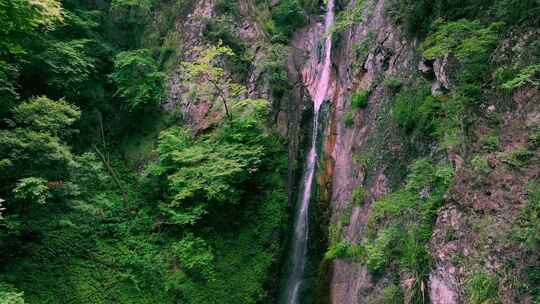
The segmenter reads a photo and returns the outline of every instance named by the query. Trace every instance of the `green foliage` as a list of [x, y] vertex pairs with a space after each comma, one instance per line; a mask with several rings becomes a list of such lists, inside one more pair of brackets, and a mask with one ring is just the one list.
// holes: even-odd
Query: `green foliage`
[[498, 135], [493, 134], [489, 134], [481, 138], [480, 141], [482, 148], [489, 152], [494, 152], [498, 150], [500, 144], [500, 140]]
[[[219, 63], [221, 59], [235, 56], [234, 52], [227, 46], [223, 46], [220, 41], [217, 45], [211, 46], [204, 49], [197, 49], [193, 52], [201, 51], [197, 58], [193, 61], [185, 61], [180, 63], [182, 70], [182, 81], [185, 86], [189, 88], [187, 95], [195, 101], [210, 100], [220, 100], [224, 107], [227, 117], [232, 121], [232, 114], [230, 111], [230, 107], [233, 103], [238, 102], [243, 98], [243, 94], [246, 90], [245, 86], [239, 83], [232, 78]], [[214, 102], [213, 106], [219, 106], [219, 102]]]
[[427, 37], [421, 46], [424, 56], [429, 59], [434, 59], [451, 54], [456, 56], [460, 60], [471, 60], [471, 58], [485, 58], [495, 46], [498, 40], [497, 30], [501, 27], [502, 23], [494, 23], [487, 27], [482, 26], [480, 22], [463, 19], [455, 22], [445, 22], [438, 20], [435, 24], [435, 31]]
[[215, 257], [210, 247], [208, 245], [203, 239], [196, 237], [191, 234], [187, 234], [182, 240], [176, 242], [172, 245], [175, 256], [179, 259], [181, 268], [185, 269], [191, 274], [206, 280], [213, 280], [215, 275], [214, 262]]
[[424, 0], [417, 1], [413, 0], [394, 0], [389, 2], [385, 12], [387, 16], [397, 24], [404, 25], [407, 31], [414, 34], [419, 35], [425, 34], [431, 23], [433, 18], [432, 13], [435, 5], [434, 1]]
[[499, 18], [510, 24], [523, 24], [533, 26], [538, 25], [538, 21], [536, 17], [540, 11], [540, 2], [533, 0], [496, 0], [494, 7], [495, 15]]
[[23, 292], [19, 292], [15, 289], [10, 286], [7, 285], [0, 282], [0, 303], [5, 304], [24, 304], [25, 302], [23, 297], [24, 293]]
[[382, 294], [382, 304], [399, 304], [403, 303], [403, 297], [400, 286], [394, 284], [390, 284], [383, 289]]
[[[197, 303], [268, 303], [277, 278], [276, 264], [281, 253], [287, 215], [287, 197], [283, 180], [286, 170], [286, 155], [283, 150], [284, 143], [265, 126], [269, 112], [267, 102], [245, 99], [245, 89], [234, 70], [229, 76], [230, 63], [246, 62], [250, 55], [227, 30], [213, 32], [229, 49], [209, 48], [202, 58], [179, 54], [183, 58], [194, 58], [195, 62], [183, 65], [182, 76], [194, 76], [181, 85], [194, 89], [185, 96], [188, 101], [215, 101], [215, 106], [228, 101], [235, 116], [231, 123], [216, 119], [209, 128], [196, 137], [180, 128], [166, 130], [155, 155], [149, 155], [150, 147], [129, 146], [142, 158], [136, 168], [125, 165], [126, 156], [119, 147], [140, 123], [140, 117], [163, 99], [165, 75], [161, 72], [169, 54], [160, 44], [178, 45], [172, 29], [194, 2], [165, 0], [62, 1], [44, 0], [0, 1], [0, 139], [0, 197], [4, 198], [0, 210], [0, 255], [3, 262], [0, 281], [15, 285], [22, 292], [0, 284], [0, 303], [23, 303], [22, 296], [30, 303]], [[287, 93], [287, 79], [284, 68], [287, 49], [276, 49], [276, 54], [269, 55], [268, 70], [274, 70], [272, 85]], [[224, 1], [228, 15], [234, 15], [234, 1]], [[148, 163], [155, 165], [151, 175], [140, 174]], [[137, 128], [148, 139], [155, 134]], [[210, 81], [197, 81], [211, 75]], [[124, 109], [140, 110], [129, 114]], [[93, 147], [97, 154], [87, 153]]]
[[27, 202], [31, 203], [44, 204], [46, 201], [48, 194], [47, 181], [41, 178], [30, 177], [28, 178], [24, 178], [19, 181], [13, 191], [16, 199], [22, 202]]
[[232, 0], [219, 0], [216, 4], [216, 12], [220, 15], [224, 14], [228, 14], [236, 17], [240, 14], [239, 13], [236, 1]]
[[528, 141], [532, 148], [535, 148], [540, 147], [540, 125], [537, 125], [530, 128]]
[[527, 245], [528, 249], [532, 252], [537, 252], [540, 247], [540, 237], [537, 230], [540, 229], [540, 181], [534, 180], [528, 186], [528, 199], [517, 224], [519, 225], [518, 234], [519, 240]]
[[485, 273], [474, 273], [466, 282], [466, 291], [468, 303], [475, 304], [483, 304], [498, 303], [498, 280], [494, 277]]
[[210, 20], [207, 25], [205, 34], [211, 42], [217, 44], [222, 43], [228, 47], [233, 51], [234, 56], [225, 57], [228, 61], [227, 65], [231, 71], [233, 73], [240, 79], [244, 80], [248, 75], [251, 62], [253, 61], [246, 45], [238, 36], [235, 32], [232, 21], [228, 18], [218, 18]]
[[118, 88], [115, 94], [122, 98], [123, 101], [127, 103], [130, 109], [134, 109], [150, 105], [159, 105], [164, 98], [164, 88], [165, 74], [159, 70], [159, 66], [149, 49], [140, 49], [132, 51], [122, 52], [116, 55], [114, 62], [114, 71], [111, 75], [111, 79], [115, 82]]
[[[116, 28], [111, 34], [113, 40], [115, 40], [115, 44], [120, 46], [123, 49], [134, 49], [139, 48], [144, 44], [141, 40], [145, 30], [151, 21], [153, 9], [156, 1], [152, 0], [114, 0], [111, 2], [110, 11], [111, 17], [109, 21]], [[182, 0], [180, 3], [185, 4]]]
[[359, 109], [365, 109], [368, 105], [369, 92], [361, 90], [354, 92], [352, 96], [351, 97], [351, 105], [352, 109], [358, 110]]
[[45, 97], [39, 97], [22, 103], [13, 110], [14, 122], [14, 128], [0, 131], [0, 167], [11, 172], [2, 176], [13, 181], [30, 175], [46, 178], [50, 180], [59, 180], [65, 177], [73, 163], [73, 158], [69, 148], [59, 136], [70, 135], [70, 126], [80, 117], [80, 111], [76, 108], [63, 100], [53, 101]]
[[0, 24], [4, 25], [0, 29], [1, 36], [4, 37], [0, 43], [0, 56], [19, 56], [24, 55], [27, 51], [22, 44], [25, 38], [40, 30], [50, 30], [63, 21], [63, 10], [60, 2], [53, 0], [36, 1], [20, 0], [2, 0], [0, 3]]
[[75, 90], [88, 81], [95, 69], [95, 59], [89, 56], [88, 45], [93, 42], [88, 39], [77, 39], [65, 42], [61, 41], [55, 42], [47, 46], [47, 49], [42, 53], [38, 55], [39, 60], [42, 61], [42, 65], [46, 70], [47, 75], [48, 73], [49, 84], [60, 91], [74, 93], [70, 91]]
[[515, 149], [508, 153], [502, 154], [502, 158], [505, 163], [516, 169], [519, 169], [525, 167], [528, 162], [534, 155], [534, 153], [528, 150], [528, 149], [524, 147], [520, 147]]
[[374, 153], [370, 151], [365, 151], [367, 152], [357, 153], [353, 156], [353, 162], [358, 165], [362, 166], [364, 169], [364, 171], [367, 171], [366, 167], [367, 168], [373, 165], [374, 160], [375, 162], [375, 157], [376, 157]]
[[404, 26], [407, 31], [412, 34], [418, 36], [425, 36], [432, 28], [435, 21], [441, 19], [452, 21], [457, 21], [465, 18], [475, 20], [503, 21], [509, 24], [516, 25], [522, 24], [534, 26], [538, 24], [536, 18], [532, 17], [540, 11], [540, 4], [534, 0], [527, 0], [523, 1], [517, 0], [464, 0], [457, 3], [451, 1], [441, 0], [392, 0], [387, 6], [386, 15], [397, 24]]
[[399, 78], [395, 76], [386, 76], [384, 82], [385, 87], [387, 87], [391, 92], [398, 93], [401, 88], [403, 84], [403, 81]]
[[19, 95], [17, 91], [17, 85], [13, 79], [16, 79], [19, 71], [18, 71], [17, 67], [4, 61], [0, 60], [0, 98], [8, 103], [10, 100], [9, 104], [5, 104], [0, 107], [0, 115], [2, 116], [6, 114], [11, 106], [14, 100], [18, 99]]
[[272, 9], [272, 18], [277, 32], [273, 33], [275, 37], [272, 39], [279, 41], [285, 41], [290, 38], [296, 29], [306, 24], [306, 16], [301, 4], [298, 0], [284, 0], [279, 2], [279, 4]]
[[265, 71], [264, 75], [267, 77], [272, 89], [272, 91], [275, 97], [278, 98], [289, 92], [291, 87], [289, 83], [288, 77], [286, 71], [286, 67], [288, 52], [290, 51], [287, 46], [283, 44], [276, 43], [271, 45], [267, 51], [267, 56], [260, 62], [260, 66], [263, 71]]
[[396, 227], [385, 229], [378, 234], [377, 238], [365, 246], [367, 259], [366, 257], [365, 263], [370, 273], [375, 274], [375, 275], [380, 274], [384, 271], [391, 261], [391, 258], [393, 254], [393, 249], [394, 245], [397, 240], [399, 232]]
[[332, 225], [331, 223], [328, 229], [328, 238], [330, 247], [331, 247], [339, 242], [340, 242], [342, 230], [343, 226], [339, 223], [337, 224], [333, 223]]
[[472, 165], [474, 170], [479, 172], [482, 173], [488, 173], [491, 171], [491, 167], [490, 167], [488, 162], [486, 158], [480, 155], [476, 155], [471, 159], [471, 163]]
[[325, 260], [346, 259], [350, 259], [354, 261], [358, 261], [364, 257], [365, 252], [364, 248], [360, 245], [352, 244], [348, 242], [342, 241], [337, 243], [330, 246], [325, 254], [324, 258]]
[[362, 17], [364, 10], [364, 0], [359, 0], [361, 1], [356, 1], [356, 5], [351, 9], [345, 10], [338, 13], [335, 19], [336, 19], [334, 26], [330, 29], [330, 33], [326, 34], [335, 33], [340, 33], [344, 31], [353, 25], [358, 24], [362, 22]]
[[400, 127], [404, 129], [408, 133], [415, 131], [424, 136], [430, 136], [435, 132], [436, 124], [438, 123], [441, 112], [441, 103], [438, 98], [431, 96], [431, 92], [428, 86], [424, 85], [420, 85], [419, 87], [415, 86], [405, 88], [396, 95], [393, 113], [395, 119]]
[[57, 136], [62, 136], [69, 135], [70, 132], [69, 128], [81, 117], [81, 111], [75, 106], [67, 102], [63, 99], [56, 101], [50, 99], [44, 96], [41, 96], [22, 103], [13, 109], [13, 119], [17, 127], [23, 127], [26, 129], [38, 132], [48, 133]]
[[508, 90], [513, 90], [527, 85], [535, 87], [540, 87], [540, 63], [535, 65], [531, 65], [524, 68], [520, 71], [516, 77], [503, 84], [501, 88]]
[[451, 184], [453, 179], [453, 168], [448, 165], [437, 165], [426, 159], [420, 159], [413, 163], [406, 181], [405, 187], [373, 203], [373, 210], [368, 220], [368, 226], [366, 232], [368, 239], [366, 246], [367, 257], [366, 264], [371, 272], [375, 274], [382, 273], [390, 264], [399, 267], [399, 272], [406, 272], [417, 279], [412, 291], [421, 299], [423, 291], [422, 285], [427, 279], [429, 272], [429, 254], [427, 250], [427, 244], [431, 237], [433, 225], [439, 208], [442, 204], [444, 195]]
[[[163, 131], [160, 137], [158, 152], [160, 159], [160, 164], [152, 167], [151, 171], [157, 175], [166, 175], [168, 179], [168, 187], [170, 195], [170, 203], [163, 207], [172, 218], [173, 222], [180, 225], [193, 224], [205, 214], [208, 207], [225, 204], [238, 204], [245, 193], [244, 185], [249, 181], [258, 170], [265, 156], [265, 141], [269, 139], [264, 133], [261, 118], [267, 110], [267, 104], [253, 101], [245, 105], [250, 109], [244, 109], [244, 115], [237, 118], [234, 123], [225, 125], [223, 130], [211, 136], [203, 137], [198, 140], [193, 140], [187, 130], [176, 127]], [[208, 203], [201, 206], [201, 200]]]
[[350, 111], [346, 113], [345, 114], [343, 118], [343, 122], [345, 125], [345, 126], [349, 127], [353, 126], [354, 122], [354, 118], [355, 116], [354, 112]]
[[369, 31], [366, 36], [364, 40], [360, 41], [359, 43], [355, 43], [352, 47], [354, 51], [356, 56], [356, 60], [353, 64], [353, 67], [358, 68], [363, 66], [369, 54], [369, 50], [372, 48], [376, 41], [377, 36], [375, 32], [373, 31]]

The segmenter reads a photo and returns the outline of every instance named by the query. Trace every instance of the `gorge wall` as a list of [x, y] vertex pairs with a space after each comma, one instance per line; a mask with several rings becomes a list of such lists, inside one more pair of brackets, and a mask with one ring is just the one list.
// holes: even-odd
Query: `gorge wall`
[[[425, 39], [411, 35], [389, 17], [388, 11], [395, 1], [382, 0], [338, 1], [339, 13], [348, 22], [346, 26], [333, 29], [332, 67], [329, 88], [329, 116], [324, 129], [323, 153], [317, 174], [318, 198], [312, 205], [319, 217], [315, 222], [322, 235], [310, 245], [328, 253], [321, 259], [320, 290], [328, 290], [317, 300], [322, 303], [472, 303], [476, 290], [490, 289], [484, 299], [509, 303], [534, 303], [538, 282], [527, 274], [538, 266], [537, 256], [514, 238], [528, 225], [523, 210], [529, 208], [539, 171], [538, 126], [540, 122], [539, 102], [540, 94], [536, 86], [523, 86], [509, 93], [498, 93], [494, 70], [480, 89], [481, 101], [472, 108], [474, 120], [465, 122], [463, 142], [446, 144], [443, 137], [418, 135], [417, 130], [408, 130], [396, 117], [396, 104], [410, 96], [411, 111], [422, 111], [420, 104], [414, 104], [415, 92], [427, 92], [422, 98], [440, 103], [435, 107], [445, 108], [462, 90], [457, 76], [464, 67], [451, 53], [430, 57], [421, 45]], [[270, 98], [274, 111], [272, 126], [288, 139], [289, 161], [288, 189], [290, 205], [297, 199], [300, 174], [308, 147], [313, 105], [309, 96], [318, 79], [322, 57], [321, 46], [325, 34], [321, 16], [310, 16], [308, 25], [297, 30], [290, 41], [287, 59], [287, 75], [291, 86], [285, 95], [274, 96], [260, 64], [268, 54], [269, 38], [254, 15], [255, 5], [249, 1], [238, 1], [242, 22], [237, 23], [238, 36], [250, 46], [254, 60], [248, 78], [249, 96]], [[526, 36], [505, 35], [495, 42], [485, 63], [504, 65], [518, 62], [538, 36], [538, 31], [526, 28]], [[199, 129], [207, 128], [209, 106], [183, 105], [183, 115]], [[435, 171], [432, 184], [424, 184], [418, 189], [414, 188], [414, 165], [420, 159], [427, 160]], [[184, 47], [199, 46], [200, 24], [191, 22], [179, 26], [185, 34]], [[199, 1], [189, 20], [200, 17], [213, 18], [212, 1]], [[407, 193], [420, 205], [403, 206], [398, 203], [407, 200], [391, 193]], [[174, 75], [171, 79], [171, 102], [179, 101]], [[437, 179], [448, 177], [442, 194], [436, 194]], [[434, 110], [434, 120], [443, 119], [447, 112]], [[428, 235], [415, 236], [417, 229], [428, 228]], [[394, 229], [402, 230], [405, 236], [392, 235]], [[353, 104], [356, 98], [365, 99], [363, 105]], [[423, 202], [435, 205], [424, 210]], [[422, 222], [423, 227], [416, 227], [414, 221]]]

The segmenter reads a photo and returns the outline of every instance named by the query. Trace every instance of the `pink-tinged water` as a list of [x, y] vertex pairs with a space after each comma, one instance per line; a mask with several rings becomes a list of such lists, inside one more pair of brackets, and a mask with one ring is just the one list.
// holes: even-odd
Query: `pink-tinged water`
[[330, 31], [334, 21], [334, 0], [328, 0], [327, 5], [327, 11], [325, 17], [325, 30], [324, 37], [326, 37], [322, 64], [319, 68], [320, 74], [318, 75], [316, 85], [310, 88], [310, 93], [314, 103], [314, 117], [310, 151], [309, 152], [306, 161], [306, 166], [302, 180], [303, 182], [302, 193], [300, 197], [300, 204], [295, 215], [294, 232], [292, 240], [291, 264], [291, 268], [287, 282], [284, 304], [296, 304], [300, 303], [300, 296], [305, 277], [305, 270], [308, 254], [309, 214], [308, 214], [312, 191], [314, 177], [318, 158], [316, 146], [319, 126], [319, 111], [322, 104], [327, 96], [331, 73], [331, 61], [332, 39]]

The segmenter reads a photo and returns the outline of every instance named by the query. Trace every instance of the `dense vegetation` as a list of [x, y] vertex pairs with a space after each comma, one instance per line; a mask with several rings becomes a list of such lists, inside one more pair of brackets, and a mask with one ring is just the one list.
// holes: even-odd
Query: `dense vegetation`
[[[183, 46], [184, 24], [197, 0], [0, 0], [0, 304], [45, 303], [274, 303], [290, 213], [284, 179], [288, 166], [298, 168], [302, 165], [287, 162], [284, 139], [277, 135], [271, 120], [276, 116], [269, 100], [250, 98], [246, 84], [254, 70], [261, 74], [259, 81], [279, 108], [293, 88], [284, 69], [291, 39], [297, 30], [308, 23], [310, 14], [319, 14], [325, 0], [254, 0], [248, 16], [261, 26], [262, 35], [254, 46], [239, 38], [245, 24], [236, 0], [215, 0], [215, 17], [189, 21], [203, 23], [202, 47]], [[387, 137], [372, 136], [370, 149], [352, 157], [367, 177], [352, 193], [351, 201], [328, 229], [329, 244], [324, 261], [339, 259], [364, 265], [380, 288], [381, 303], [404, 303], [400, 279], [411, 278], [411, 303], [426, 303], [432, 260], [429, 247], [439, 210], [455, 199], [455, 182], [461, 178], [480, 190], [486, 183], [486, 177], [503, 173], [528, 183], [521, 191], [524, 204], [509, 226], [510, 234], [498, 241], [511, 253], [499, 272], [455, 259], [468, 270], [463, 293], [468, 303], [499, 303], [501, 285], [516, 289], [516, 298], [540, 303], [540, 180], [530, 175], [540, 143], [539, 125], [521, 125], [518, 131], [526, 135], [521, 145], [502, 150], [506, 111], [512, 111], [511, 95], [521, 90], [540, 88], [540, 45], [538, 37], [540, 6], [539, 0], [387, 0], [384, 14], [410, 39], [418, 40], [417, 59], [427, 65], [443, 61], [447, 65], [448, 87], [432, 88], [434, 75], [421, 75], [417, 71], [385, 76], [368, 89], [351, 90], [349, 111], [343, 116], [343, 124], [352, 129], [364, 113], [380, 110], [375, 129], [394, 133]], [[363, 21], [371, 1], [336, 1], [336, 23], [331, 30], [336, 50], [348, 36], [347, 30]], [[168, 77], [174, 73], [173, 85], [181, 86], [184, 104], [208, 104], [207, 126], [200, 128], [180, 114], [182, 105], [168, 102]], [[349, 226], [354, 208], [371, 208], [361, 243], [353, 243], [342, 239], [344, 229]], [[361, 71], [378, 39], [376, 32], [366, 32], [365, 39], [351, 46], [356, 57], [350, 68], [353, 74]], [[369, 190], [376, 170], [385, 170], [391, 181], [391, 192], [372, 202]], [[376, 110], [371, 101], [378, 85], [384, 86], [385, 104]], [[409, 153], [404, 157], [393, 155], [395, 138]], [[448, 242], [457, 239], [459, 231], [445, 231]], [[447, 155], [462, 155], [460, 169]], [[382, 168], [384, 162], [393, 163], [392, 168]]]
[[[219, 20], [208, 20], [204, 38], [209, 47], [202, 52], [195, 50], [193, 60], [179, 62], [183, 84], [192, 88], [188, 95], [195, 102], [211, 100], [215, 114], [210, 128], [202, 131], [191, 129], [174, 108], [163, 113], [161, 104], [166, 100], [167, 75], [182, 56], [182, 48], [170, 48], [179, 42], [174, 25], [190, 11], [194, 2], [186, 0], [164, 0], [60, 1], [0, 0], [0, 172], [0, 303], [258, 303], [271, 300], [277, 284], [277, 263], [282, 250], [282, 233], [287, 226], [287, 198], [283, 181], [287, 166], [283, 140], [269, 128], [270, 106], [268, 101], [246, 99], [245, 76], [252, 64], [248, 49], [232, 30], [239, 15], [235, 1], [220, 1], [216, 8], [223, 18]], [[284, 1], [266, 16], [270, 38], [268, 57], [262, 63], [274, 94], [283, 95], [288, 85], [283, 69], [284, 44], [297, 26], [305, 24], [305, 8], [314, 4]]]

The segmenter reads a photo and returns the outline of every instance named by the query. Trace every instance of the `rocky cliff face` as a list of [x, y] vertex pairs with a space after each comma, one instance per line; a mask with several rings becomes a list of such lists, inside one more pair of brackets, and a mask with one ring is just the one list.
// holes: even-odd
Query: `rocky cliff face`
[[[387, 0], [365, 0], [360, 22], [334, 34], [333, 67], [329, 93], [331, 97], [329, 117], [325, 127], [324, 154], [318, 177], [320, 206], [327, 208], [330, 215], [328, 231], [330, 239], [337, 238], [352, 244], [362, 244], [374, 202], [402, 186], [409, 166], [415, 158], [426, 154], [451, 164], [455, 172], [453, 184], [437, 214], [428, 250], [431, 257], [429, 277], [420, 280], [405, 273], [398, 274], [397, 284], [406, 303], [465, 303], [468, 280], [473, 272], [499, 274], [498, 296], [503, 303], [532, 303], [532, 298], [512, 286], [512, 276], [522, 276], [523, 269], [507, 265], [527, 260], [526, 251], [510, 240], [527, 200], [526, 191], [528, 184], [540, 175], [537, 163], [540, 155], [538, 147], [530, 144], [530, 129], [540, 123], [540, 93], [534, 89], [522, 89], [513, 94], [511, 105], [499, 105], [496, 95], [484, 109], [483, 119], [474, 123], [476, 137], [481, 138], [487, 134], [492, 112], [500, 121], [500, 143], [485, 156], [489, 170], [480, 175], [466, 162], [482, 150], [481, 144], [472, 145], [460, 150], [438, 149], [435, 143], [404, 137], [392, 117], [393, 90], [384, 79], [419, 77], [430, 83], [432, 96], [439, 96], [453, 89], [450, 71], [452, 63], [448, 57], [430, 61], [423, 58], [418, 49], [419, 42], [404, 33], [385, 16]], [[267, 39], [261, 25], [253, 18], [254, 2], [246, 0], [238, 2], [241, 16], [236, 27], [239, 37], [252, 47], [255, 61], [247, 78], [250, 96], [270, 98], [274, 105], [274, 125], [289, 141], [289, 179], [290, 201], [294, 200], [303, 146], [309, 133], [312, 109], [309, 93], [313, 89], [321, 58], [320, 49], [323, 27], [321, 18], [311, 17], [309, 25], [296, 32], [292, 39], [287, 71], [291, 86], [290, 93], [278, 98], [273, 96], [257, 63], [265, 57], [265, 48], [256, 43]], [[329, 288], [328, 301], [336, 304], [383, 303], [383, 290], [396, 275], [384, 272], [374, 277], [365, 265], [353, 259], [338, 258], [328, 262]], [[192, 48], [203, 44], [201, 39], [203, 24], [196, 20], [214, 17], [213, 1], [207, 0], [197, 2], [188, 23], [178, 24], [179, 31], [184, 32], [183, 47]], [[197, 129], [208, 128], [209, 105], [182, 104], [184, 117]], [[509, 164], [516, 150], [528, 146], [527, 162], [518, 171]], [[182, 103], [182, 90], [174, 73], [170, 82], [170, 103]], [[352, 109], [351, 96], [360, 91], [369, 92], [367, 106], [359, 109]], [[363, 205], [353, 203], [353, 191], [359, 187], [364, 189]], [[351, 12], [358, 5], [357, 0], [342, 3]], [[418, 285], [423, 295], [420, 300], [411, 290]], [[503, 46], [498, 52], [511, 56]], [[538, 33], [531, 33], [528, 40], [538, 37]]]
[[[453, 89], [450, 74], [451, 62], [447, 56], [433, 61], [426, 61], [418, 51], [418, 41], [407, 36], [385, 17], [386, 0], [365, 1], [361, 22], [340, 33], [335, 33], [338, 43], [333, 52], [334, 68], [331, 86], [331, 117], [326, 127], [325, 158], [318, 180], [322, 195], [320, 199], [329, 203], [331, 217], [329, 231], [338, 226], [339, 239], [354, 244], [361, 244], [372, 208], [372, 203], [403, 184], [407, 165], [418, 155], [438, 153], [430, 143], [405, 143], [391, 117], [392, 93], [383, 80], [392, 77], [405, 78], [412, 74], [431, 82], [432, 95], [438, 96]], [[450, 148], [441, 157], [452, 163], [456, 173], [454, 183], [438, 213], [433, 234], [429, 243], [429, 253], [432, 258], [431, 272], [426, 280], [420, 283], [406, 274], [400, 275], [399, 286], [406, 302], [465, 303], [469, 281], [474, 272], [503, 274], [498, 284], [498, 296], [503, 303], [532, 300], [526, 295], [520, 294], [510, 282], [512, 275], [520, 275], [507, 264], [526, 259], [523, 249], [509, 241], [527, 199], [526, 186], [539, 175], [538, 166], [530, 163], [518, 172], [504, 164], [504, 159], [521, 147], [526, 147], [530, 135], [527, 130], [539, 123], [538, 91], [531, 89], [515, 93], [512, 104], [503, 110], [495, 109], [498, 97], [494, 97], [486, 111], [497, 111], [502, 119], [501, 142], [492, 153], [486, 156], [490, 167], [489, 174], [481, 176], [463, 162], [482, 149], [478, 144], [457, 152]], [[380, 303], [383, 289], [392, 279], [386, 273], [374, 278], [365, 266], [350, 259], [335, 259], [330, 266], [331, 277], [329, 298], [331, 303]], [[313, 22], [311, 26], [304, 28], [295, 35], [292, 45], [298, 51], [291, 56], [300, 79], [308, 91], [316, 78], [318, 61], [317, 52], [304, 51], [316, 49], [321, 35], [320, 23]], [[358, 110], [351, 110], [351, 95], [358, 91], [370, 91], [367, 108]], [[359, 186], [365, 190], [365, 203], [360, 206], [353, 204], [352, 193]], [[478, 138], [485, 136], [490, 122], [480, 121], [475, 123]], [[412, 287], [418, 283], [426, 298], [422, 300], [413, 294]], [[533, 147], [529, 161], [538, 157], [538, 149]], [[357, 1], [350, 1], [345, 10], [354, 10]], [[353, 122], [346, 122], [346, 116], [351, 114]], [[364, 48], [365, 54], [358, 54], [358, 48]]]

